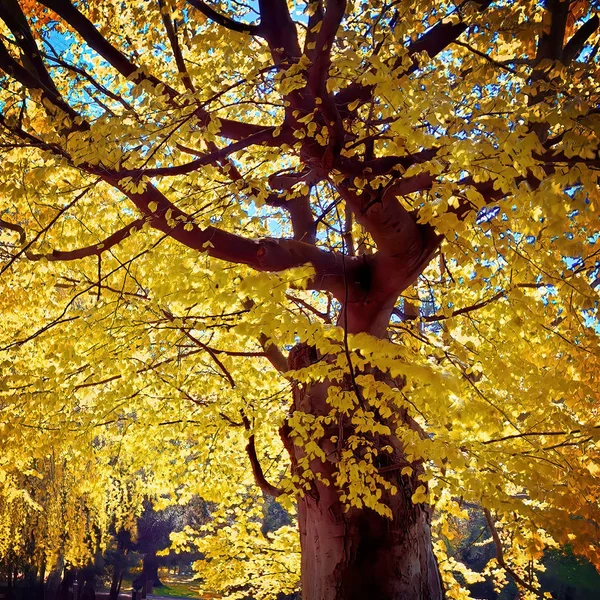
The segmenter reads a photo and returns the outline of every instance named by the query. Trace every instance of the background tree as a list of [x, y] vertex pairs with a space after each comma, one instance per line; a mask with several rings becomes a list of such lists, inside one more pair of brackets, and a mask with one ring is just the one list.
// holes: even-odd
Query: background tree
[[[0, 505], [0, 569], [9, 590], [9, 598], [53, 599], [63, 589], [67, 598], [66, 582], [69, 571], [73, 576], [81, 569], [90, 566], [99, 551], [110, 537], [109, 527], [111, 518], [121, 527], [134, 526], [137, 503], [128, 497], [127, 485], [108, 474], [95, 454], [75, 456], [57, 443], [46, 458], [38, 457], [30, 462], [18, 462], [20, 458], [12, 452], [6, 454], [7, 468], [0, 471], [3, 482]], [[95, 570], [88, 568], [86, 575], [93, 575]], [[96, 478], [95, 485], [88, 484], [90, 478]]]
[[2, 0], [0, 53], [3, 228], [3, 375], [2, 406], [24, 427], [93, 431], [130, 447], [151, 448], [152, 469], [178, 482], [162, 493], [178, 499], [194, 494], [238, 508], [253, 475], [260, 490], [297, 505], [302, 559], [302, 593], [307, 600], [363, 598], [442, 598], [442, 576], [451, 598], [462, 594], [451, 573], [461, 567], [444, 556], [449, 519], [431, 514], [460, 516], [462, 501], [481, 504], [496, 548], [496, 572], [538, 595], [534, 569], [544, 546], [567, 543], [599, 565], [598, 542], [597, 300], [598, 252], [598, 18], [594, 3], [585, 1], [451, 2], [298, 2], [259, 0], [258, 5], [133, 1], [72, 4], [69, 0]]

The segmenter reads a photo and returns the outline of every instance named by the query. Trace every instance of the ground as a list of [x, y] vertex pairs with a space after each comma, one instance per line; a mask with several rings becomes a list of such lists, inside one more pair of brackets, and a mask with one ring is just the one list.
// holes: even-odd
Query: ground
[[[193, 598], [197, 600], [211, 600], [219, 598], [221, 596], [208, 591], [202, 590], [199, 582], [193, 580], [191, 576], [187, 575], [174, 575], [164, 570], [160, 570], [160, 578], [164, 585], [160, 587], [154, 588], [152, 595], [147, 596], [149, 600], [178, 599], [184, 599]], [[131, 598], [131, 579], [124, 579], [122, 586], [122, 591], [120, 596], [123, 600]]]

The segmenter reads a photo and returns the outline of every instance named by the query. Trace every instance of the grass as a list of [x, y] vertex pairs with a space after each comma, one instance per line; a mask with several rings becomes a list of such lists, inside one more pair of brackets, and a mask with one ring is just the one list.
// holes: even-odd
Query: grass
[[198, 583], [180, 576], [177, 576], [161, 574], [160, 576], [161, 580], [165, 585], [153, 589], [153, 595], [157, 595], [169, 597], [174, 597], [193, 598], [198, 599], [203, 597], [200, 592], [200, 587]]
[[191, 576], [170, 574], [166, 569], [160, 569], [159, 576], [164, 585], [163, 586], [154, 588], [152, 594], [158, 596], [185, 598], [192, 598], [198, 600], [215, 600], [221, 598], [220, 595], [201, 590], [200, 585], [198, 581], [193, 580]]
[[[161, 570], [159, 574], [160, 578], [164, 585], [153, 589], [152, 595], [179, 598], [187, 598], [199, 600], [211, 600], [218, 597], [208, 592], [201, 592], [199, 583], [188, 576], [173, 575]], [[132, 589], [132, 582], [130, 578], [125, 578], [122, 583], [121, 590], [122, 593], [127, 592]]]

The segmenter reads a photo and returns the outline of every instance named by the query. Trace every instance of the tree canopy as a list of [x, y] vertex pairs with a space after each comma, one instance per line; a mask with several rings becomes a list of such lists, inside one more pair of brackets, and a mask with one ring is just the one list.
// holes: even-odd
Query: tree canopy
[[[302, 585], [306, 599], [351, 598], [350, 591], [332, 592], [311, 570], [306, 544], [328, 553], [309, 523], [315, 506], [360, 539], [352, 520], [373, 513], [401, 528], [403, 510], [431, 528], [437, 564], [448, 598], [469, 597], [462, 584], [477, 579], [449, 551], [466, 509], [483, 511], [498, 557], [487, 566], [500, 584], [511, 579], [533, 598], [541, 594], [534, 574], [545, 548], [569, 545], [600, 568], [598, 342], [600, 73], [598, 4], [590, 1], [260, 1], [256, 2], [4, 0], [0, 1], [0, 304], [0, 560], [15, 546], [14, 515], [45, 510], [28, 482], [60, 474], [72, 507], [86, 493], [89, 508], [78, 545], [55, 532], [62, 527], [51, 510], [43, 561], [86, 559], [119, 509], [123, 482], [132, 480], [129, 498], [185, 503], [197, 495], [215, 505], [211, 531], [179, 533], [175, 544], [195, 543], [214, 560], [203, 567], [210, 586], [244, 596], [250, 584], [265, 599], [297, 587], [303, 546]], [[262, 494], [275, 496], [295, 518], [298, 501], [301, 540], [293, 526], [261, 533]], [[426, 598], [437, 598], [436, 583], [429, 579]], [[88, 536], [96, 514], [98, 538]]]

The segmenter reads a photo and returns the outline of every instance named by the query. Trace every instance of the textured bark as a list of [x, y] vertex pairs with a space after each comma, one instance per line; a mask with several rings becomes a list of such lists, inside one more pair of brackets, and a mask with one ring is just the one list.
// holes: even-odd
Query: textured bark
[[[410, 476], [400, 474], [401, 466], [408, 465], [399, 440], [392, 435], [380, 438], [381, 445], [391, 445], [394, 449], [387, 465], [382, 465], [382, 470], [398, 490], [396, 494], [382, 497], [394, 515], [391, 520], [367, 508], [346, 510], [339, 499], [339, 489], [316, 482], [308, 493], [299, 500], [299, 522], [302, 556], [302, 600], [438, 600], [444, 597], [438, 566], [432, 549], [430, 529], [430, 508], [426, 505], [412, 503], [411, 497], [418, 486], [423, 484], [417, 477], [422, 471], [420, 463], [410, 463], [414, 473]], [[297, 387], [294, 397], [294, 409], [319, 416], [327, 414], [330, 409], [326, 401], [328, 383], [321, 383], [305, 388]], [[308, 365], [319, 358], [312, 347], [300, 345], [290, 353], [290, 369], [297, 369]], [[335, 459], [324, 463], [315, 460], [311, 468], [330, 480], [336, 468]], [[284, 427], [282, 433], [294, 464], [302, 455], [302, 449], [292, 444]], [[335, 449], [326, 435], [322, 443], [328, 455], [335, 456]], [[398, 413], [409, 427], [419, 429], [407, 414]], [[351, 433], [349, 423], [341, 423], [345, 437]]]
[[390, 503], [394, 517], [392, 521], [368, 509], [353, 509], [344, 513], [335, 490], [318, 485], [318, 500], [307, 495], [299, 503], [299, 517], [302, 553], [302, 588], [304, 600], [436, 600], [443, 597], [439, 573], [431, 545], [428, 511], [411, 502], [412, 488], [404, 485]]

